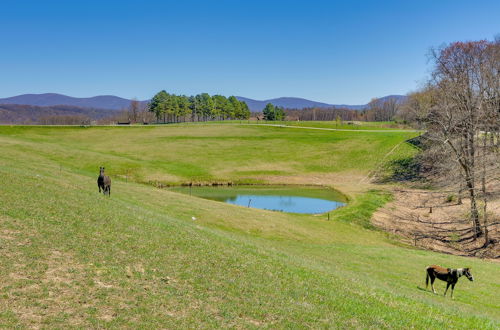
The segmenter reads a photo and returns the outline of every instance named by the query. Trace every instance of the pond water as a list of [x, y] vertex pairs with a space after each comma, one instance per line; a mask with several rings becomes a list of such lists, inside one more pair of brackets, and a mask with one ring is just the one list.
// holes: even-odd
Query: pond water
[[276, 211], [307, 214], [319, 214], [331, 211], [346, 204], [345, 196], [332, 189], [303, 186], [298, 187], [282, 186], [236, 186], [210, 187], [178, 187], [170, 188], [170, 190], [212, 200], [219, 201], [241, 206]]

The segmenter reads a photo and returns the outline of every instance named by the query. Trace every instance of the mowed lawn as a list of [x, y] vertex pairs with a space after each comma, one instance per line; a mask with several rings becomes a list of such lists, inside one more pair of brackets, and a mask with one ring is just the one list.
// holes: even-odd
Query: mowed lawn
[[[96, 327], [167, 328], [177, 327], [358, 328], [496, 328], [500, 326], [499, 263], [421, 251], [395, 243], [388, 235], [368, 228], [370, 214], [391, 197], [384, 192], [351, 190], [349, 205], [333, 213], [331, 222], [323, 216], [297, 215], [245, 208], [175, 193], [143, 183], [155, 180], [166, 183], [225, 181], [286, 182], [297, 176], [302, 183], [321, 181], [328, 185], [349, 187], [349, 180], [363, 178], [387, 159], [410, 155], [414, 150], [402, 142], [416, 133], [356, 133], [224, 125], [176, 126], [161, 127], [79, 128], [0, 127], [0, 327]], [[424, 291], [425, 266], [433, 263], [454, 267], [472, 266], [475, 282], [460, 279], [453, 300]], [[96, 170], [103, 163], [114, 179], [110, 198], [97, 194]], [[443, 292], [444, 284], [437, 283], [438, 292]]]

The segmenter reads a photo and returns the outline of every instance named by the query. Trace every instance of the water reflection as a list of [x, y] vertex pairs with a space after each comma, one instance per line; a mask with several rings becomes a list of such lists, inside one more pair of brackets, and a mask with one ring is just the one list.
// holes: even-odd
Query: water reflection
[[208, 199], [225, 202], [230, 204], [261, 209], [294, 213], [311, 214], [319, 214], [334, 210], [345, 205], [345, 200], [337, 191], [322, 188], [300, 187], [272, 187], [238, 186], [236, 187], [203, 187], [183, 188], [171, 188], [173, 190]]

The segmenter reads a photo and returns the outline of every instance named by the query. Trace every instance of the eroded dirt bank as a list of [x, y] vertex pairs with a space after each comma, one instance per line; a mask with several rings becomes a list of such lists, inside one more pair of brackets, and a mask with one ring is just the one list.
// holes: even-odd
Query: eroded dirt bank
[[449, 192], [437, 192], [424, 190], [393, 188], [394, 200], [380, 209], [373, 215], [372, 220], [374, 225], [390, 233], [396, 234], [409, 244], [440, 252], [466, 256], [470, 256], [500, 260], [500, 196], [496, 195], [488, 203], [487, 213], [488, 217], [488, 241], [486, 245], [484, 235], [476, 239], [474, 237], [471, 223], [468, 219], [470, 200], [463, 197], [461, 205], [457, 200], [456, 195]]

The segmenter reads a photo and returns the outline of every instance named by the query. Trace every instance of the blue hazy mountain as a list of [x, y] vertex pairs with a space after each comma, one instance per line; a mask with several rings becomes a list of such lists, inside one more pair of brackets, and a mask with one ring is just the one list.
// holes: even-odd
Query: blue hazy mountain
[[[111, 95], [106, 95], [83, 98], [72, 97], [60, 94], [52, 93], [45, 93], [43, 94], [26, 94], [0, 99], [0, 104], [17, 104], [21, 105], [44, 106], [67, 105], [88, 108], [102, 109], [119, 110], [129, 107], [131, 100]], [[140, 103], [144, 103], [148, 101], [143, 101]]]
[[[260, 111], [264, 108], [267, 103], [286, 108], [292, 108], [297, 109], [317, 107], [320, 108], [342, 108], [356, 110], [361, 110], [367, 108], [368, 104], [358, 105], [336, 104], [330, 104], [319, 102], [314, 101], [306, 99], [293, 97], [283, 97], [265, 100], [256, 100], [244, 97], [237, 96], [238, 99], [247, 103], [247, 104], [252, 111]], [[390, 99], [395, 99], [399, 103], [405, 100], [407, 96], [401, 95], [388, 95], [377, 99], [382, 102], [386, 101]]]
[[[0, 98], [0, 104], [13, 104], [39, 106], [45, 106], [66, 105], [87, 108], [102, 109], [119, 110], [129, 107], [131, 100], [111, 95], [104, 95], [85, 98], [74, 97], [53, 93], [45, 93], [43, 94], [26, 94], [5, 98]], [[261, 111], [267, 103], [271, 103], [276, 106], [298, 109], [314, 107], [325, 108], [343, 108], [357, 110], [361, 110], [367, 107], [367, 104], [359, 105], [333, 104], [329, 104], [296, 97], [283, 97], [265, 100], [256, 100], [244, 97], [236, 97], [241, 101], [245, 101], [252, 111]], [[407, 97], [403, 95], [390, 95], [379, 98], [380, 102], [394, 98], [397, 102], [401, 102]], [[143, 106], [149, 101], [140, 101]]]

